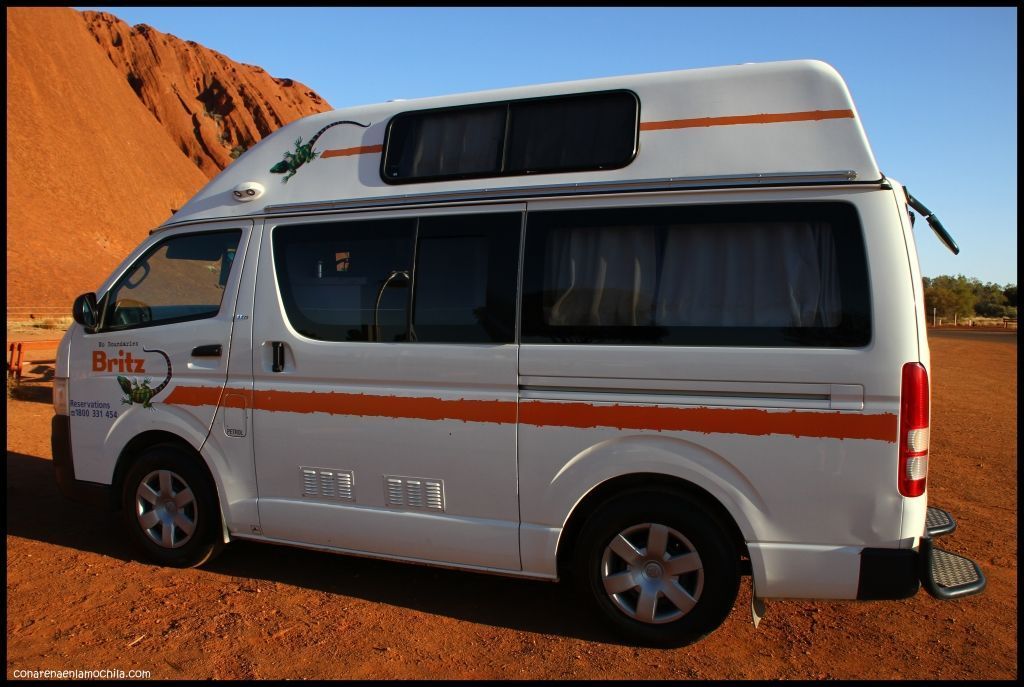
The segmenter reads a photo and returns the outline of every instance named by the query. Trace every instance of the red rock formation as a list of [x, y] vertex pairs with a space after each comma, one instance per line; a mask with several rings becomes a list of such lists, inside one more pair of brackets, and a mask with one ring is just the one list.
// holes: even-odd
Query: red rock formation
[[232, 159], [232, 151], [253, 143], [280, 126], [301, 116], [329, 109], [329, 105], [303, 85], [289, 79], [275, 79], [258, 67], [238, 64], [213, 51], [143, 26], [132, 28], [111, 15], [60, 8], [7, 8], [7, 279], [9, 318], [13, 307], [59, 307], [69, 314], [72, 299], [81, 292], [96, 289], [130, 251]]
[[141, 240], [206, 183], [208, 179], [184, 156], [159, 122], [149, 113], [94, 40], [78, 12], [64, 8], [7, 8], [7, 273], [8, 307], [61, 307], [68, 316], [74, 296], [96, 288]]
[[90, 32], [139, 98], [169, 133], [182, 152], [211, 179], [247, 148], [281, 126], [301, 117], [332, 109], [319, 95], [299, 82], [286, 78], [275, 78], [259, 67], [238, 63], [193, 41], [185, 41], [142, 24], [132, 27], [109, 13], [87, 11], [82, 14]]

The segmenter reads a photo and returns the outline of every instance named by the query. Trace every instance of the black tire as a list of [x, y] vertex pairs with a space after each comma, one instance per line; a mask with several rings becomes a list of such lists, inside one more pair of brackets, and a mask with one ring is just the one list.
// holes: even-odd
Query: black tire
[[[160, 564], [173, 567], [198, 567], [215, 557], [224, 547], [216, 489], [199, 462], [201, 458], [174, 444], [161, 444], [147, 449], [134, 463], [125, 476], [122, 489], [122, 511], [130, 539], [147, 557]], [[144, 481], [150, 488], [145, 497], [140, 490]], [[192, 529], [187, 531], [190, 522]]]
[[[574, 553], [574, 578], [580, 592], [594, 602], [600, 613], [618, 633], [633, 642], [649, 646], [676, 647], [695, 642], [721, 625], [733, 607], [739, 588], [739, 555], [726, 526], [697, 499], [680, 492], [645, 490], [628, 492], [606, 501], [589, 517], [580, 533]], [[666, 552], [659, 557], [648, 553], [647, 543]], [[634, 559], [631, 565], [612, 548], [615, 539], [615, 547]], [[618, 537], [622, 533], [633, 550], [625, 549]], [[622, 588], [618, 594], [605, 589], [606, 573], [610, 589]], [[665, 539], [664, 547], [651, 539]], [[679, 593], [677, 587], [688, 593], [689, 599]], [[685, 571], [698, 563], [699, 569]]]

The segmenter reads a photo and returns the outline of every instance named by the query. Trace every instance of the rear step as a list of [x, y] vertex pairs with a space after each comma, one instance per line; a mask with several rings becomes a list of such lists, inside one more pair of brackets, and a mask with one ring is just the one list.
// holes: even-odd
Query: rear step
[[978, 565], [970, 559], [934, 547], [930, 537], [922, 537], [920, 541], [919, 558], [921, 565], [920, 577], [925, 590], [936, 598], [945, 600], [958, 598], [979, 593], [985, 589], [986, 580]]
[[928, 507], [926, 517], [926, 534], [930, 537], [936, 537], [952, 533], [956, 528], [956, 523], [950, 513], [944, 510], [933, 507]]

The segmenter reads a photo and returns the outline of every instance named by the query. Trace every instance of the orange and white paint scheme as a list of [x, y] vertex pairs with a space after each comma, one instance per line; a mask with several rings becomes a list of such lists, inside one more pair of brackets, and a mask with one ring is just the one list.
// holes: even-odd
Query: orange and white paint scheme
[[756, 598], [903, 599], [924, 583], [951, 597], [981, 590], [984, 578], [946, 584], [922, 577], [920, 561], [933, 554], [927, 497], [929, 361], [921, 281], [906, 191], [879, 171], [847, 87], [833, 68], [819, 61], [794, 61], [610, 78], [387, 103], [313, 115], [281, 128], [240, 157], [146, 239], [95, 292], [75, 301], [76, 322], [60, 344], [53, 445], [62, 490], [122, 509], [131, 536], [156, 560], [175, 565], [200, 564], [231, 539], [255, 540], [540, 579], [573, 578], [590, 590], [609, 622], [639, 641], [679, 645], [714, 629], [731, 607], [740, 578], [749, 575]]

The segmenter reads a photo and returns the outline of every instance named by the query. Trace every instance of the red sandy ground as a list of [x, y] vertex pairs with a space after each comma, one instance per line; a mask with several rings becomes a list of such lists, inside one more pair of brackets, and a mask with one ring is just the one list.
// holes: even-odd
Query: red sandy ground
[[989, 579], [985, 593], [956, 602], [938, 602], [922, 591], [909, 600], [890, 602], [769, 601], [767, 615], [756, 631], [749, 621], [749, 580], [745, 580], [733, 613], [720, 629], [695, 646], [676, 650], [641, 649], [618, 643], [558, 585], [426, 568], [236, 541], [207, 568], [185, 571], [160, 568], [141, 561], [127, 543], [117, 517], [62, 500], [55, 487], [49, 447], [50, 389], [46, 382], [27, 382], [24, 399], [8, 402], [7, 676], [20, 669], [144, 669], [157, 678], [574, 678], [676, 679], [701, 678], [1015, 679], [1017, 675], [1017, 602], [1016, 337], [983, 334], [933, 338], [933, 425], [929, 501], [954, 513], [960, 527], [940, 545], [978, 560]]

